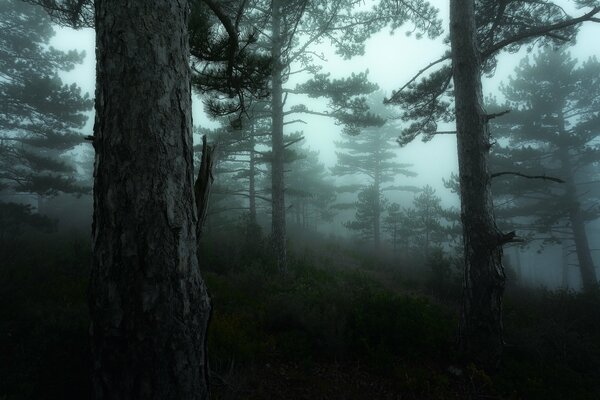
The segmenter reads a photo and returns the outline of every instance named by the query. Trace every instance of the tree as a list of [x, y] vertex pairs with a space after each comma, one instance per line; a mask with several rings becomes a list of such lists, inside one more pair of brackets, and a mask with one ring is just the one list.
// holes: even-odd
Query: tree
[[188, 36], [187, 25], [189, 3], [164, 0], [149, 2], [138, 0], [125, 3], [111, 0], [96, 0], [95, 6], [96, 47], [97, 51], [96, 118], [93, 141], [96, 152], [94, 192], [93, 258], [89, 298], [92, 341], [94, 397], [98, 399], [142, 398], [147, 399], [203, 399], [208, 398], [206, 352], [206, 328], [210, 307], [207, 292], [199, 271], [195, 235], [197, 215], [194, 209], [192, 127]]
[[[414, 121], [402, 134], [401, 143], [408, 143], [422, 132], [427, 140], [437, 134], [437, 120], [449, 121], [455, 118], [458, 149], [460, 190], [465, 262], [464, 293], [459, 337], [462, 350], [470, 357], [484, 366], [492, 367], [498, 364], [502, 351], [502, 300], [505, 278], [502, 262], [502, 246], [514, 239], [515, 233], [503, 234], [496, 225], [493, 210], [488, 167], [488, 154], [493, 143], [488, 128], [488, 121], [501, 115], [487, 114], [482, 104], [481, 73], [493, 72], [496, 54], [503, 50], [516, 51], [522, 44], [543, 38], [556, 42], [563, 42], [574, 37], [577, 25], [585, 21], [599, 21], [595, 16], [600, 12], [600, 7], [593, 7], [580, 17], [570, 18], [561, 7], [549, 1], [533, 2], [524, 1], [500, 2], [489, 0], [450, 0], [450, 39], [451, 51], [424, 68], [403, 87], [392, 95], [388, 102], [405, 106], [404, 119]], [[423, 80], [416, 82], [420, 76], [434, 67], [440, 67]], [[453, 98], [444, 97], [453, 82]], [[449, 107], [454, 101], [454, 113]]]
[[[340, 0], [311, 2], [304, 0], [285, 1], [275, 0], [270, 1], [257, 1], [255, 5], [248, 7], [262, 15], [256, 19], [268, 22], [269, 30], [259, 29], [260, 37], [256, 40], [264, 42], [271, 58], [271, 81], [272, 149], [272, 233], [277, 263], [280, 270], [285, 271], [287, 263], [286, 247], [284, 155], [286, 144], [283, 138], [283, 127], [293, 120], [284, 121], [286, 117], [290, 118], [297, 114], [307, 113], [333, 117], [339, 122], [351, 128], [365, 125], [371, 116], [365, 114], [364, 100], [354, 96], [370, 93], [374, 89], [364, 82], [364, 77], [359, 75], [335, 82], [326, 74], [319, 74], [307, 85], [300, 85], [294, 89], [284, 87], [290, 74], [302, 71], [317, 73], [319, 69], [312, 62], [315, 53], [310, 46], [326, 41], [332, 43], [340, 54], [347, 58], [362, 53], [364, 49], [364, 41], [371, 35], [387, 26], [396, 28], [408, 20], [413, 21], [417, 29], [435, 35], [439, 33], [439, 23], [436, 10], [427, 3], [420, 0], [412, 0], [397, 2], [379, 1], [367, 10], [356, 10], [354, 1]], [[284, 101], [288, 95], [297, 93], [328, 98], [330, 102], [330, 112], [313, 111], [304, 106], [296, 106], [284, 111]], [[360, 90], [348, 92], [347, 87]]]
[[[345, 227], [352, 230], [358, 231], [363, 239], [371, 239], [375, 238], [379, 239], [377, 230], [378, 231], [380, 227], [380, 220], [382, 212], [386, 209], [387, 201], [382, 195], [381, 191], [373, 185], [371, 185], [361, 190], [358, 194], [358, 199], [355, 205], [356, 211], [354, 219], [344, 224]], [[379, 242], [375, 242], [375, 246], [379, 246]]]
[[384, 218], [384, 230], [389, 233], [394, 255], [399, 255], [399, 249], [402, 248], [402, 256], [406, 259], [413, 244], [414, 236], [414, 223], [416, 219], [414, 215], [414, 209], [408, 208], [404, 208], [402, 209], [398, 203], [392, 203], [386, 208], [387, 214]]
[[446, 241], [449, 235], [450, 229], [447, 223], [451, 218], [451, 212], [441, 207], [441, 198], [435, 194], [436, 190], [426, 184], [414, 198], [411, 207], [401, 209], [399, 204], [393, 202], [387, 209], [387, 215], [384, 220], [386, 230], [391, 236], [391, 240], [394, 246], [394, 253], [397, 252], [398, 244], [402, 245], [406, 256], [411, 248], [417, 251], [427, 261], [433, 244], [439, 246]]
[[58, 74], [70, 70], [83, 61], [84, 54], [72, 51], [66, 53], [48, 46], [54, 32], [50, 20], [42, 8], [15, 0], [7, 0], [0, 3], [0, 189], [11, 192], [28, 193], [39, 196], [53, 196], [62, 193], [83, 194], [90, 190], [77, 182], [77, 169], [75, 164], [64, 156], [84, 141], [81, 131], [88, 118], [86, 113], [93, 105], [87, 94], [82, 95], [78, 85], [64, 85]]
[[444, 240], [447, 232], [442, 223], [445, 213], [441, 205], [441, 198], [435, 195], [435, 189], [428, 185], [426, 185], [419, 194], [414, 197], [413, 204], [414, 211], [413, 215], [414, 221], [411, 225], [414, 227], [413, 234], [417, 236], [416, 240], [426, 260], [429, 259], [431, 244], [441, 244]]
[[[355, 193], [359, 191], [365, 191], [370, 186], [380, 195], [369, 197], [372, 201], [373, 228], [368, 231], [372, 233], [371, 238], [376, 249], [380, 246], [381, 230], [380, 226], [382, 206], [377, 203], [378, 199], [382, 196], [383, 191], [398, 190], [418, 191], [418, 189], [410, 186], [394, 186], [395, 179], [397, 175], [412, 177], [417, 175], [409, 169], [411, 164], [401, 163], [397, 161], [398, 154], [393, 150], [393, 143], [397, 136], [398, 126], [392, 123], [391, 115], [388, 110], [383, 109], [382, 102], [383, 96], [381, 92], [370, 97], [369, 102], [376, 114], [386, 117], [377, 125], [361, 129], [358, 135], [344, 135], [343, 140], [335, 142], [337, 149], [337, 164], [331, 169], [334, 176], [359, 176], [366, 179], [368, 183], [363, 185], [352, 185], [339, 188], [342, 191]], [[366, 202], [361, 205], [366, 207]]]
[[336, 198], [334, 182], [330, 177], [324, 164], [319, 161], [319, 152], [304, 146], [297, 151], [297, 159], [290, 164], [287, 179], [287, 187], [286, 194], [290, 207], [287, 214], [294, 219], [297, 226], [306, 229], [312, 228], [316, 229], [320, 222], [332, 221], [334, 214], [330, 207]]
[[[600, 209], [596, 206], [599, 194], [589, 190], [589, 183], [582, 189], [578, 184], [594, 180], [594, 164], [600, 161], [600, 154], [594, 141], [600, 132], [600, 119], [598, 115], [600, 87], [600, 63], [593, 57], [579, 66], [566, 50], [545, 47], [531, 59], [526, 57], [515, 70], [515, 76], [510, 78], [508, 84], [501, 89], [512, 112], [495, 125], [499, 137], [504, 138], [508, 141], [505, 146], [495, 146], [491, 161], [499, 179], [493, 186], [494, 193], [502, 195], [508, 205], [499, 216], [506, 215], [510, 218], [526, 219], [526, 224], [538, 232], [546, 235], [546, 240], [560, 241], [565, 240], [574, 242], [584, 288], [588, 290], [596, 286], [597, 280], [585, 227], [586, 222], [596, 219], [600, 216]], [[547, 176], [560, 178], [564, 181], [564, 185], [550, 184], [545, 180], [515, 179], [508, 174], [516, 168], [518, 173], [528, 176]]]

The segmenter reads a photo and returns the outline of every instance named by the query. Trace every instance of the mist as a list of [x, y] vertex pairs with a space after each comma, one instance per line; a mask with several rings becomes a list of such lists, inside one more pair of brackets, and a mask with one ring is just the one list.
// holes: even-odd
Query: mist
[[0, 370], [0, 398], [83, 398], [232, 399], [319, 398], [330, 399], [595, 398], [600, 396], [599, 264], [600, 58], [600, 5], [593, 1], [496, 2], [464, 0], [354, 1], [256, 0], [131, 2], [130, 8], [102, 0], [80, 2], [3, 0], [0, 10], [0, 296], [0, 352], [8, 355]]

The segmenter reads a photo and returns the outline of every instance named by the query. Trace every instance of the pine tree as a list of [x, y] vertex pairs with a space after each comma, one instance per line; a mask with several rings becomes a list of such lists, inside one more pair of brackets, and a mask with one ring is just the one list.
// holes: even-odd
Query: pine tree
[[[600, 119], [598, 115], [600, 92], [600, 64], [594, 57], [579, 65], [566, 50], [546, 47], [531, 58], [525, 58], [515, 70], [515, 74], [501, 89], [512, 112], [495, 125], [498, 137], [505, 138], [506, 146], [496, 146], [491, 163], [497, 176], [493, 186], [494, 193], [502, 196], [508, 205], [499, 216], [525, 219], [525, 223], [549, 239], [574, 241], [584, 288], [588, 290], [596, 286], [597, 280], [585, 227], [586, 222], [596, 219], [600, 216], [600, 210], [596, 205], [599, 199], [598, 193], [589, 190], [589, 184], [582, 188], [577, 184], [593, 181], [592, 171], [595, 163], [600, 162], [600, 152], [594, 142], [600, 132]], [[547, 176], [561, 178], [565, 184], [553, 184], [545, 180], [531, 180], [514, 177], [514, 173], [530, 176]]]
[[[374, 239], [379, 240], [379, 232], [382, 212], [386, 209], [387, 201], [379, 190], [373, 184], [359, 191], [357, 200], [354, 207], [356, 212], [353, 220], [344, 223], [345, 227], [351, 230], [358, 231], [361, 237], [368, 240]], [[379, 246], [379, 242], [375, 242], [375, 246]]]
[[[270, 69], [270, 90], [272, 125], [272, 234], [277, 262], [280, 270], [285, 271], [287, 263], [286, 251], [284, 154], [286, 147], [283, 133], [284, 125], [299, 121], [297, 115], [302, 113], [315, 114], [334, 118], [351, 129], [365, 125], [373, 117], [366, 114], [364, 100], [355, 96], [370, 93], [375, 88], [364, 82], [364, 75], [356, 75], [344, 80], [333, 80], [326, 74], [319, 74], [312, 80], [295, 88], [284, 87], [288, 77], [299, 70], [315, 74], [319, 72], [312, 59], [315, 53], [311, 51], [311, 46], [327, 41], [333, 44], [341, 55], [347, 58], [363, 53], [365, 40], [374, 33], [390, 25], [394, 30], [407, 21], [412, 21], [417, 29], [432, 35], [439, 35], [439, 23], [436, 10], [421, 0], [410, 0], [404, 3], [400, 14], [397, 3], [379, 1], [367, 11], [355, 9], [355, 2], [345, 0], [308, 2], [303, 0], [286, 1], [278, 0], [268, 1], [258, 0], [248, 6], [251, 21], [267, 22], [254, 27], [248, 26], [249, 31], [258, 33], [255, 43], [264, 45], [262, 50], [268, 54], [271, 60]], [[284, 110], [284, 101], [288, 95], [297, 93], [328, 98], [330, 111], [312, 110], [302, 104]], [[348, 92], [346, 87], [352, 87], [354, 91]]]
[[[463, 229], [465, 265], [464, 293], [460, 329], [460, 346], [464, 353], [485, 367], [494, 367], [499, 362], [503, 347], [502, 330], [502, 300], [505, 278], [502, 262], [502, 246], [514, 239], [514, 232], [504, 234], [498, 229], [494, 218], [488, 166], [488, 153], [493, 145], [487, 123], [498, 115], [486, 113], [482, 103], [481, 73], [493, 73], [496, 55], [503, 50], [515, 51], [522, 45], [542, 38], [560, 43], [574, 37], [578, 25], [586, 21], [597, 21], [596, 15], [600, 12], [600, 7], [595, 5], [580, 17], [572, 18], [558, 5], [552, 2], [532, 2], [526, 1], [500, 2], [492, 0], [450, 0], [450, 42], [451, 50], [421, 70], [398, 91], [394, 92], [388, 102], [404, 106], [404, 119], [412, 122], [399, 139], [401, 143], [408, 143], [421, 133], [427, 141], [437, 134], [437, 122], [455, 120], [458, 149], [461, 213]], [[434, 68], [438, 68], [421, 81], [417, 81], [420, 76]], [[453, 92], [448, 91], [452, 84]]]
[[426, 260], [429, 258], [430, 252], [432, 245], [440, 245], [445, 239], [447, 232], [442, 221], [444, 219], [445, 213], [441, 205], [441, 198], [435, 194], [435, 189], [428, 185], [426, 185], [419, 194], [414, 197], [413, 204], [414, 213], [411, 213], [415, 221], [411, 224], [414, 228], [413, 233], [416, 237], [417, 244]]
[[[393, 151], [398, 129], [392, 122], [392, 118], [375, 126], [361, 129], [358, 135], [344, 135], [343, 140], [335, 142], [337, 149], [337, 163], [332, 169], [332, 173], [336, 176], [359, 176], [366, 179], [366, 185], [354, 185], [340, 188], [341, 191], [356, 193], [360, 191], [366, 193], [371, 190], [375, 190], [380, 196], [368, 196], [372, 201], [373, 226], [370, 230], [375, 248], [379, 248], [381, 239], [381, 212], [384, 208], [376, 202], [382, 196], [384, 191], [395, 190], [419, 190], [408, 186], [394, 186], [395, 179], [399, 175], [412, 177], [417, 175], [409, 169], [411, 165], [397, 162], [397, 153]], [[370, 97], [370, 104], [377, 114], [382, 114], [388, 118], [392, 116], [382, 106], [383, 95], [379, 93]], [[364, 207], [366, 203], [358, 201]]]
[[42, 8], [16, 0], [5, 0], [0, 5], [0, 190], [11, 192], [30, 193], [39, 196], [53, 196], [63, 192], [79, 194], [89, 192], [90, 188], [81, 185], [77, 180], [77, 168], [68, 153], [83, 142], [82, 129], [88, 118], [86, 112], [91, 109], [92, 103], [87, 94], [82, 95], [78, 85], [64, 85], [59, 76], [60, 72], [70, 71], [83, 60], [84, 54], [76, 51], [62, 52], [49, 46], [50, 39], [55, 35], [50, 19]]
[[319, 152], [304, 146], [297, 150], [298, 158], [290, 164], [287, 179], [286, 197], [289, 204], [288, 217], [294, 221], [295, 225], [304, 229], [316, 229], [320, 223], [332, 221], [334, 214], [331, 207], [336, 198], [335, 186], [333, 180], [329, 178], [328, 172], [324, 164], [319, 161]]
[[96, 0], [95, 7], [97, 61], [96, 114], [93, 142], [96, 153], [94, 192], [93, 256], [89, 297], [91, 328], [93, 397], [97, 399], [127, 399], [196, 400], [208, 398], [208, 368], [205, 345], [210, 306], [208, 294], [199, 270], [196, 238], [197, 214], [195, 209], [189, 52], [187, 23], [190, 5], [187, 1]]

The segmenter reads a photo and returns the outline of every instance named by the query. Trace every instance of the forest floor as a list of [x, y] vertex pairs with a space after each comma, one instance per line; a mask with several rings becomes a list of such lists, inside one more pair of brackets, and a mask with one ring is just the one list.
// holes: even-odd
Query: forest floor
[[[208, 242], [203, 249], [203, 273], [215, 308], [208, 333], [213, 400], [338, 399], [400, 399], [415, 400], [458, 399], [591, 400], [600, 398], [600, 295], [518, 287], [514, 282], [508, 286], [504, 313], [507, 347], [501, 367], [490, 374], [467, 362], [461, 362], [455, 347], [461, 281], [452, 260], [440, 253], [423, 264], [403, 265], [356, 252], [351, 245], [324, 240], [321, 248], [296, 248], [290, 254], [290, 271], [284, 277], [276, 272], [261, 247], [251, 246], [254, 252], [236, 244], [230, 247]], [[37, 399], [85, 399], [89, 397], [89, 354], [86, 294], [90, 254], [87, 234], [28, 235], [0, 249], [0, 400]]]

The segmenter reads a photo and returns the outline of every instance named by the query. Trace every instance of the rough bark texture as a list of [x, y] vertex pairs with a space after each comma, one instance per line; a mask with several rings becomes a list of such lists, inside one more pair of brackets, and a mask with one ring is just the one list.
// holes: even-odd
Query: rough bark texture
[[285, 272], [287, 268], [286, 235], [285, 191], [284, 182], [284, 148], [283, 125], [282, 73], [281, 56], [281, 5], [279, 0], [272, 0], [272, 56], [273, 60], [272, 71], [272, 86], [271, 90], [272, 102], [272, 166], [271, 170], [272, 178], [272, 238], [277, 265], [280, 271]]
[[488, 167], [488, 155], [490, 143], [486, 114], [482, 106], [481, 74], [479, 54], [477, 47], [474, 13], [474, 0], [451, 0], [450, 22], [455, 98], [461, 205], [461, 216], [463, 227], [465, 266], [463, 303], [460, 328], [460, 342], [461, 348], [469, 358], [486, 367], [493, 367], [499, 360], [503, 348], [502, 329], [502, 297], [504, 289], [505, 277], [502, 261], [502, 236], [496, 226], [494, 219]]
[[96, 118], [94, 130], [94, 144], [96, 152], [94, 198], [93, 261], [89, 297], [93, 359], [93, 399], [148, 399], [165, 400], [206, 399], [208, 395], [204, 344], [210, 307], [207, 293], [198, 266], [195, 231], [197, 216], [194, 208], [191, 103], [187, 25], [189, 5], [186, 1], [158, 0], [150, 2], [143, 0], [95, 0], [97, 65]]

